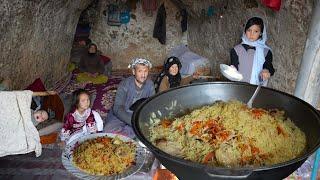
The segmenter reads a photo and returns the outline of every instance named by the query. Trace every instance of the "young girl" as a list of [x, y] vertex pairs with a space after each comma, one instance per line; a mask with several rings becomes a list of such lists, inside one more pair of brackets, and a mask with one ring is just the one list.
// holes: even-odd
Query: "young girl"
[[247, 21], [242, 37], [242, 43], [237, 45], [232, 49], [230, 53], [231, 61], [231, 65], [235, 67], [243, 76], [243, 80], [242, 81], [257, 85], [262, 82], [265, 87], [267, 84], [267, 80], [273, 75], [275, 71], [272, 64], [272, 54], [271, 50], [265, 43], [267, 39], [266, 28], [264, 24], [262, 19], [258, 17], [253, 17]]
[[170, 88], [177, 87], [181, 85], [185, 85], [190, 83], [193, 79], [198, 78], [198, 76], [196, 73], [193, 75], [188, 76], [184, 78], [181, 77], [180, 70], [182, 66], [180, 60], [176, 57], [172, 56], [167, 59], [164, 65], [163, 70], [158, 76], [155, 82], [155, 88], [156, 92], [161, 92], [166, 90]]
[[66, 115], [63, 127], [61, 131], [61, 140], [66, 142], [67, 144], [76, 139], [86, 134], [98, 132], [103, 130], [103, 122], [99, 114], [95, 111], [90, 108], [90, 97], [88, 91], [87, 91], [83, 89], [79, 89], [73, 93], [73, 110]]

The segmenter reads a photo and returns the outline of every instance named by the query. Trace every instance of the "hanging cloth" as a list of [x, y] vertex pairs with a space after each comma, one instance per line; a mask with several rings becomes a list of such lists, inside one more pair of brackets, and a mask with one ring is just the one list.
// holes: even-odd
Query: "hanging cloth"
[[131, 10], [136, 10], [137, 6], [136, 5], [138, 0], [127, 0], [126, 4], [130, 9]]
[[153, 32], [153, 37], [158, 39], [161, 44], [165, 44], [166, 42], [166, 12], [164, 4], [162, 4], [159, 8], [157, 14], [157, 15]]
[[279, 11], [281, 6], [281, 0], [261, 0], [262, 4], [269, 8], [270, 8], [275, 11]]
[[181, 21], [181, 26], [182, 32], [185, 32], [187, 29], [187, 17], [188, 15], [186, 9], [182, 9], [180, 12], [182, 18]]
[[126, 24], [130, 22], [130, 11], [128, 10], [122, 10], [120, 14], [120, 18], [121, 24]]
[[142, 7], [143, 11], [148, 13], [149, 12], [156, 11], [157, 7], [157, 0], [142, 0]]
[[114, 4], [110, 4], [108, 7], [108, 15], [107, 24], [111, 26], [120, 26], [121, 24], [120, 10], [118, 5]]

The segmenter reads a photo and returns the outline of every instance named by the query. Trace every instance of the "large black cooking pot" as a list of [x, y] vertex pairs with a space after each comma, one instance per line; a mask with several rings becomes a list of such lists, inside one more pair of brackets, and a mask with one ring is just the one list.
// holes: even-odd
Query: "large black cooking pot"
[[151, 144], [149, 140], [149, 129], [151, 120], [155, 118], [172, 117], [180, 115], [189, 110], [201, 106], [210, 104], [218, 100], [226, 101], [232, 99], [236, 99], [246, 103], [254, 92], [257, 86], [244, 83], [230, 82], [210, 82], [212, 83], [191, 84], [193, 85], [179, 87], [156, 95], [150, 98], [140, 105], [134, 113], [132, 117], [132, 122], [133, 128], [137, 136], [154, 154], [160, 162], [180, 179], [184, 180], [191, 179], [195, 180], [202, 179], [260, 179], [283, 179], [289, 175], [302, 165], [305, 160], [319, 147], [320, 141], [320, 116], [316, 110], [309, 104], [289, 94], [268, 88], [262, 88], [254, 101], [253, 106], [267, 109], [276, 108], [284, 110], [294, 123], [306, 134], [307, 140], [307, 150], [303, 155], [292, 160], [282, 163], [270, 166], [266, 166], [255, 168], [227, 168], [211, 167], [201, 164], [185, 160], [168, 154]]

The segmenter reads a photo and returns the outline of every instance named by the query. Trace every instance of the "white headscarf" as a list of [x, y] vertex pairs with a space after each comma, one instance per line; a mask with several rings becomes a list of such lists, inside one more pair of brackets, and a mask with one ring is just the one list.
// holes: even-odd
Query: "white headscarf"
[[[256, 48], [254, 56], [253, 64], [250, 82], [252, 84], [256, 84], [256, 85], [260, 84], [259, 75], [260, 77], [260, 72], [262, 71], [264, 62], [265, 62], [264, 49], [266, 48], [271, 50], [272, 49], [265, 44], [265, 43], [267, 39], [266, 26], [264, 22], [264, 26], [262, 34], [262, 38], [260, 38], [257, 40], [253, 42], [249, 40], [246, 36], [245, 32], [243, 32], [242, 39], [242, 44], [246, 44], [252, 46], [253, 46]], [[264, 82], [264, 85], [266, 85], [266, 82]]]
[[152, 68], [152, 65], [150, 61], [146, 59], [142, 58], [136, 58], [134, 59], [131, 60], [133, 61], [129, 64], [128, 68], [132, 68], [131, 69], [135, 68], [135, 65], [139, 64], [143, 64], [149, 67], [150, 68]]

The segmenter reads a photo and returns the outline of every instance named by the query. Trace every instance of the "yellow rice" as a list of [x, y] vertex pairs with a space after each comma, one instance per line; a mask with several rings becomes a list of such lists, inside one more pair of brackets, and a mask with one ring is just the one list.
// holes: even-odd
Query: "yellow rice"
[[[262, 166], [275, 164], [287, 161], [299, 156], [304, 152], [306, 145], [306, 138], [304, 133], [288, 118], [286, 118], [283, 111], [275, 110], [271, 110], [267, 111], [263, 109], [249, 108], [244, 104], [238, 101], [233, 101], [225, 102], [219, 101], [210, 106], [205, 106], [195, 110], [188, 114], [181, 117], [170, 120], [163, 120], [158, 123], [153, 125], [150, 129], [150, 133], [151, 142], [157, 146], [159, 141], [172, 142], [175, 148], [179, 150], [179, 157], [192, 161], [206, 164], [214, 166], [231, 167], [256, 166]], [[166, 148], [161, 147], [162, 150], [167, 151]]]
[[103, 137], [98, 137], [98, 138], [85, 141], [76, 148], [73, 154], [73, 164], [77, 167], [86, 172], [93, 175], [106, 175], [119, 174], [121, 173], [135, 163], [135, 156], [136, 146], [131, 142], [125, 142], [116, 137], [115, 138]]

